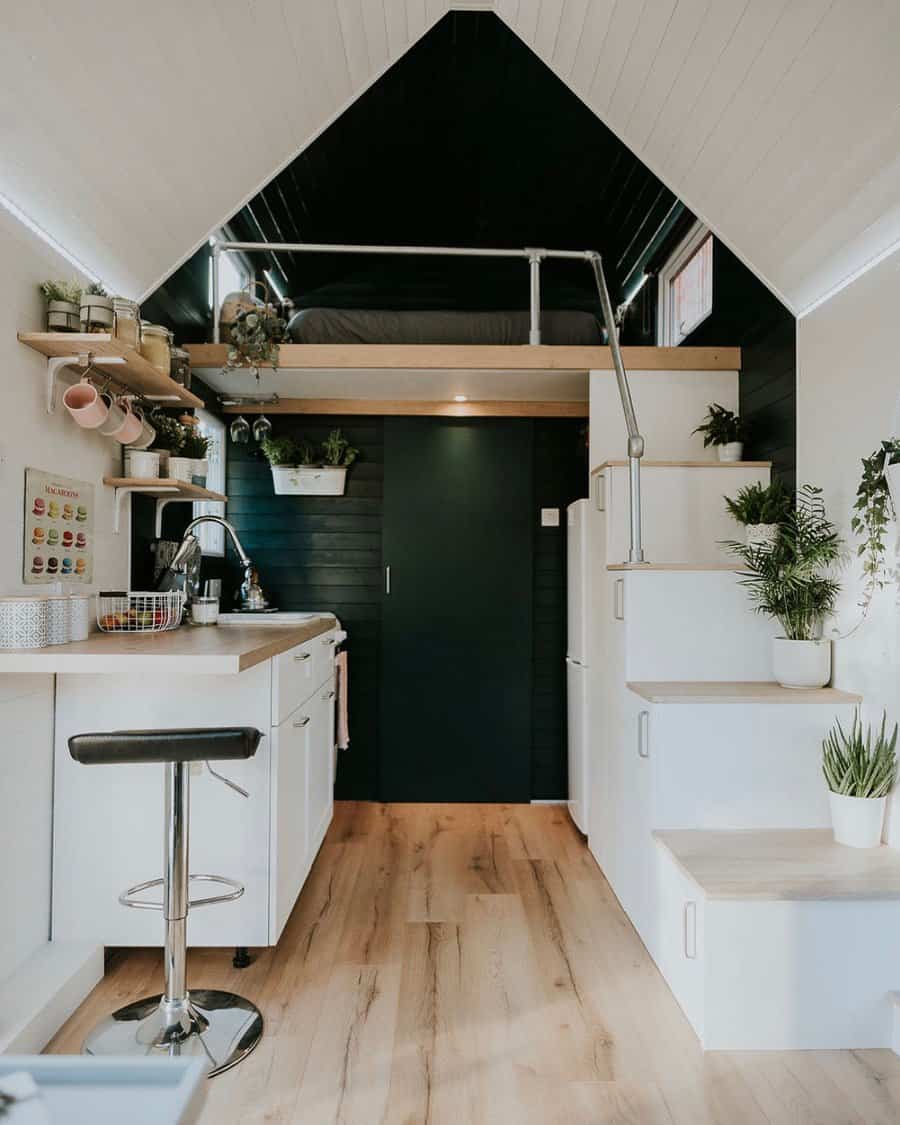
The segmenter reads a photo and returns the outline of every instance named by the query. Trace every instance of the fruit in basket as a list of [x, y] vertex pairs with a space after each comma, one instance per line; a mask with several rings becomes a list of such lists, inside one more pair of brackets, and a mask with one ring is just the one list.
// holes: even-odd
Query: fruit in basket
[[121, 615], [116, 613], [111, 613], [102, 616], [99, 622], [101, 629], [109, 631], [120, 629], [124, 626]]

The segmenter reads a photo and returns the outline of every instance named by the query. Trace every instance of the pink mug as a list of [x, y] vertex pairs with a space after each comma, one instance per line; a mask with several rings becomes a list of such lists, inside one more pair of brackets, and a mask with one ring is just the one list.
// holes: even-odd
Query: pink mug
[[107, 402], [85, 376], [80, 382], [67, 388], [63, 396], [63, 404], [77, 424], [83, 428], [94, 429], [102, 425], [106, 419], [108, 412]]
[[120, 429], [112, 435], [121, 444], [126, 445], [137, 439], [141, 434], [143, 429], [141, 416], [133, 411], [130, 400], [125, 398], [118, 401], [124, 410], [125, 419]]

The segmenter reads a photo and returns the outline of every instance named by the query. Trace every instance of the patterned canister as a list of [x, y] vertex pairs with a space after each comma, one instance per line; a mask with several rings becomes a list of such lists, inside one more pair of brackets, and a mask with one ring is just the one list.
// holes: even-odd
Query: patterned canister
[[82, 641], [88, 639], [90, 617], [89, 613], [90, 599], [88, 595], [71, 595], [67, 598], [69, 614], [69, 641]]
[[48, 643], [48, 600], [41, 598], [21, 596], [0, 597], [0, 649], [33, 649], [45, 647]]
[[65, 596], [52, 596], [47, 598], [48, 645], [55, 645], [67, 643], [70, 638], [70, 613], [68, 603], [69, 599]]

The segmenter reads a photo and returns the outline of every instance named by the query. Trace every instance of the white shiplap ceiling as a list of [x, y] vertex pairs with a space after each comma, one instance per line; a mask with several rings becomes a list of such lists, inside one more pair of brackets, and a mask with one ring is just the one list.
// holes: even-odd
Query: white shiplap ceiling
[[[493, 6], [436, 0], [164, 0], [138, 5], [131, 0], [39, 1], [26, 5], [4, 4], [0, 13], [0, 191], [118, 291], [138, 297], [151, 289], [304, 147], [450, 8]], [[895, 0], [496, 0], [496, 12], [693, 211], [697, 212], [798, 314], [805, 311], [900, 243], [900, 4]]]

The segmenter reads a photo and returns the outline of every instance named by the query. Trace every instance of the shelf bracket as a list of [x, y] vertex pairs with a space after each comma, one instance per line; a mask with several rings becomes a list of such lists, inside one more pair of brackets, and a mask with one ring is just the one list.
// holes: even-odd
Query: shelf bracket
[[162, 535], [162, 519], [164, 510], [167, 505], [174, 502], [188, 502], [193, 503], [197, 502], [196, 498], [179, 494], [157, 499], [155, 517], [155, 539], [161, 539]]
[[56, 387], [61, 370], [66, 367], [79, 368], [85, 371], [92, 365], [121, 365], [125, 363], [124, 357], [110, 356], [95, 356], [89, 352], [73, 355], [48, 357], [47, 368], [46, 408], [48, 414], [54, 414], [56, 403]]
[[[147, 487], [135, 486], [119, 486], [115, 487], [114, 512], [114, 521], [113, 530], [115, 534], [120, 533], [122, 504], [125, 498], [133, 493], [151, 494], [158, 496], [161, 492], [177, 494], [179, 490], [175, 487], [165, 488], [156, 485]], [[161, 505], [168, 503], [173, 497], [157, 499], [156, 522], [156, 537], [159, 538], [159, 530], [161, 523]]]

